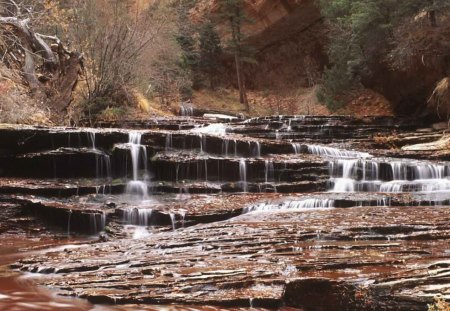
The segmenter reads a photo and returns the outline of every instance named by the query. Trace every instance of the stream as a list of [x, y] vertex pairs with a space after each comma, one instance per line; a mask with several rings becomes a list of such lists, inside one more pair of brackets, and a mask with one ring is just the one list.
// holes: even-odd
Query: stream
[[[265, 308], [317, 310], [361, 310], [393, 308], [397, 310], [423, 310], [437, 295], [450, 299], [450, 284], [446, 276], [450, 269], [450, 162], [426, 152], [406, 152], [383, 145], [377, 138], [394, 134], [410, 142], [423, 143], [440, 134], [416, 120], [388, 117], [357, 118], [341, 116], [276, 116], [222, 121], [190, 116], [105, 124], [101, 128], [73, 128], [0, 125], [0, 142], [0, 310], [238, 310], [242, 308]], [[193, 115], [190, 108], [183, 113]]]

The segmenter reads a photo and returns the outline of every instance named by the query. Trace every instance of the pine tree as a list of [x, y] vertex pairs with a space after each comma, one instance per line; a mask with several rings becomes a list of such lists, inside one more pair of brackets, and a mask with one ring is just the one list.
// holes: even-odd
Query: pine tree
[[180, 59], [178, 64], [182, 74], [185, 78], [181, 80], [180, 90], [179, 90], [182, 100], [189, 100], [192, 96], [192, 89], [196, 87], [199, 83], [198, 73], [199, 59], [197, 48], [197, 43], [195, 38], [196, 30], [189, 17], [189, 10], [194, 6], [195, 2], [191, 0], [180, 0], [177, 7], [177, 13], [178, 17], [177, 26], [178, 28], [176, 37], [176, 41], [181, 49]]
[[231, 33], [231, 37], [228, 43], [228, 47], [230, 51], [234, 56], [236, 69], [237, 79], [240, 96], [240, 103], [245, 105], [247, 113], [250, 109], [246, 92], [245, 80], [243, 72], [243, 62], [255, 62], [253, 56], [254, 52], [253, 48], [245, 43], [245, 37], [242, 31], [242, 28], [245, 22], [249, 22], [244, 10], [244, 6], [245, 4], [243, 0], [220, 0], [219, 2], [221, 6], [221, 14], [228, 22]]
[[[401, 67], [407, 59], [413, 57], [419, 50], [423, 57], [424, 49], [429, 49], [429, 40], [423, 40], [426, 44], [420, 46], [422, 37], [412, 43], [411, 37], [427, 33], [416, 28], [415, 32], [410, 27], [429, 27], [436, 28], [439, 24], [439, 16], [445, 14], [449, 15], [450, 1], [446, 0], [410, 0], [406, 1], [390, 0], [320, 0], [321, 11], [330, 25], [330, 30], [328, 53], [331, 66], [324, 71], [324, 86], [318, 94], [320, 100], [324, 102], [331, 108], [335, 108], [341, 105], [334, 98], [353, 87], [360, 84], [361, 77], [371, 76], [369, 63], [375, 60], [391, 62], [395, 67]], [[428, 19], [428, 23], [418, 23], [413, 21], [425, 14]]]
[[218, 68], [220, 65], [220, 56], [222, 53], [222, 49], [220, 43], [220, 39], [218, 34], [215, 29], [213, 24], [209, 21], [201, 25], [200, 34], [200, 56], [199, 67], [208, 77], [210, 88], [214, 90], [215, 84], [215, 75], [217, 74]]

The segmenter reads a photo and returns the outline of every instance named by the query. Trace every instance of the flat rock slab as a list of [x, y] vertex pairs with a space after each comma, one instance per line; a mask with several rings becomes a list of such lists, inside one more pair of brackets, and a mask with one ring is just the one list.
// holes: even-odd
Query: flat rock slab
[[186, 228], [170, 232], [157, 231], [142, 239], [122, 239], [84, 246], [75, 250], [68, 249], [30, 257], [18, 262], [12, 266], [23, 271], [52, 273], [36, 280], [39, 284], [52, 287], [60, 294], [82, 297], [96, 303], [168, 303], [276, 307], [285, 303], [291, 306], [309, 308], [367, 310], [368, 301], [377, 310], [394, 306], [398, 310], [423, 310], [436, 294], [446, 292], [449, 286], [450, 262], [449, 253], [450, 207], [362, 207], [342, 209], [319, 209], [273, 212], [250, 213], [226, 221]]
[[113, 193], [123, 193], [127, 183], [120, 181], [112, 181], [105, 179], [50, 179], [14, 178], [0, 178], [0, 194], [26, 194], [50, 197], [66, 197], [78, 195]]

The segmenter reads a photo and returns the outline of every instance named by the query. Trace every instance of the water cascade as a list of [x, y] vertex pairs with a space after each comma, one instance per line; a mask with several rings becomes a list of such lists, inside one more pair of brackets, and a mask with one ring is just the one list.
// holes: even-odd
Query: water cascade
[[245, 159], [240, 159], [239, 164], [239, 170], [240, 182], [242, 189], [243, 192], [247, 192], [248, 188], [247, 181], [247, 167]]
[[388, 193], [403, 192], [427, 192], [446, 191], [450, 190], [450, 166], [446, 165], [428, 163], [423, 161], [414, 161], [410, 160], [396, 161], [392, 161], [381, 159], [338, 159], [330, 162], [330, 169], [331, 181], [333, 185], [331, 191], [336, 192], [384, 192]]
[[243, 213], [256, 212], [268, 211], [279, 210], [290, 210], [294, 209], [296, 210], [326, 208], [332, 208], [334, 205], [334, 200], [326, 199], [320, 199], [310, 198], [308, 199], [283, 201], [279, 203], [271, 203], [273, 202], [266, 203], [262, 203], [250, 206], [244, 208]]
[[91, 234], [96, 234], [99, 232], [103, 231], [106, 225], [106, 215], [103, 211], [102, 213], [90, 213], [89, 216], [89, 226]]
[[265, 160], [265, 183], [273, 182], [274, 180], [274, 167], [273, 160]]
[[261, 145], [259, 141], [255, 141], [257, 142], [253, 142], [254, 146], [252, 150], [252, 155], [259, 158], [260, 156], [261, 158]]
[[372, 156], [368, 153], [345, 150], [319, 145], [314, 145], [295, 143], [291, 143], [295, 154], [307, 153], [312, 154], [329, 157], [336, 158], [367, 158]]
[[168, 133], [166, 134], [165, 147], [165, 151], [170, 151], [168, 150], [172, 149], [173, 145], [172, 138], [172, 133]]
[[123, 218], [125, 223], [128, 224], [142, 226], [149, 226], [151, 219], [153, 211], [152, 209], [146, 208], [130, 208], [123, 211]]
[[[446, 276], [439, 261], [447, 261], [448, 209], [450, 186], [450, 163], [423, 159], [428, 155], [385, 148], [372, 138], [387, 125], [383, 118], [370, 123], [370, 119], [319, 117], [276, 116], [245, 121], [233, 120], [226, 124], [213, 123], [205, 118], [143, 121], [132, 120], [119, 129], [71, 130], [72, 137], [59, 128], [49, 135], [48, 129], [24, 129], [22, 133], [0, 128], [0, 150], [6, 150], [0, 161], [3, 221], [10, 215], [34, 214], [60, 227], [59, 232], [76, 239], [76, 233], [95, 234], [105, 231], [99, 238], [90, 240], [81, 251], [37, 253], [14, 264], [20, 271], [50, 273], [36, 281], [53, 287], [57, 293], [74, 296], [82, 295], [91, 301], [124, 303], [161, 302], [199, 304], [209, 301], [220, 304], [232, 302], [238, 306], [268, 307], [288, 303], [284, 299], [316, 297], [316, 280], [302, 278], [305, 274], [321, 276], [320, 284], [349, 283], [351, 291], [363, 273], [368, 288], [376, 283], [376, 290], [367, 292], [377, 296], [379, 288], [388, 289], [372, 300], [388, 304], [399, 300], [407, 309], [420, 300], [434, 295], [415, 295], [421, 299], [402, 300], [416, 282], [419, 289], [430, 283], [433, 288], [445, 286]], [[11, 222], [11, 231], [38, 232], [39, 221], [28, 229], [29, 219]], [[393, 119], [390, 133], [395, 130], [399, 137], [417, 137], [422, 131], [407, 132]], [[65, 176], [57, 180], [52, 177], [52, 161]], [[48, 267], [59, 270], [64, 277], [55, 277]], [[109, 184], [95, 177], [112, 176]], [[389, 297], [399, 287], [399, 297]], [[309, 306], [310, 301], [302, 302], [297, 307]], [[150, 184], [156, 193], [149, 198]], [[99, 297], [99, 279], [104, 289]], [[298, 297], [298, 288], [308, 291]], [[128, 126], [147, 130], [125, 130]], [[183, 114], [193, 114], [188, 108]], [[265, 266], [255, 264], [255, 258]], [[395, 304], [389, 309], [399, 310]]]
[[[146, 147], [141, 144], [142, 133], [137, 131], [133, 131], [129, 133], [129, 144], [131, 156], [132, 168], [132, 180], [127, 183], [126, 193], [132, 195], [138, 195], [139, 197], [144, 199], [148, 197], [148, 186], [147, 181], [148, 177], [147, 172], [147, 154]], [[144, 173], [140, 180], [139, 171], [140, 167], [140, 163], [144, 163], [143, 164]]]
[[[91, 150], [95, 153], [95, 157], [96, 165], [95, 163], [96, 171], [96, 178], [101, 178], [106, 177], [108, 180], [111, 179], [112, 174], [111, 171], [111, 160], [109, 155], [100, 150], [96, 148], [96, 135], [95, 131], [91, 130], [86, 132], [87, 140]], [[81, 146], [81, 142], [79, 140], [79, 146]], [[68, 144], [70, 147], [70, 139], [69, 140]], [[68, 137], [71, 138], [69, 133]]]
[[197, 127], [191, 130], [192, 132], [196, 133], [212, 135], [220, 135], [222, 136], [226, 134], [227, 128], [224, 124], [220, 123], [214, 123], [207, 125], [208, 126]]
[[184, 104], [180, 106], [180, 115], [184, 117], [192, 117], [194, 114], [194, 108], [189, 104]]

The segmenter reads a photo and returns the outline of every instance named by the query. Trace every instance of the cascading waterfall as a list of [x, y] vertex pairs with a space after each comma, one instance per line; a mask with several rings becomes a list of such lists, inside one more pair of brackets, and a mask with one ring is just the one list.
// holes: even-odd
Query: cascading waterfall
[[91, 147], [94, 150], [96, 150], [95, 137], [95, 132], [93, 131], [89, 131], [91, 132], [87, 132], [89, 143], [90, 141]]
[[259, 158], [260, 156], [261, 158], [261, 145], [259, 141], [255, 141], [257, 142], [254, 142], [254, 148], [252, 150], [252, 155]]
[[265, 160], [265, 183], [268, 183], [273, 181], [274, 179], [274, 165], [273, 160]]
[[[147, 170], [147, 156], [146, 147], [141, 144], [142, 133], [137, 131], [133, 131], [129, 133], [129, 143], [131, 156], [132, 168], [132, 180], [127, 183], [126, 193], [132, 195], [138, 195], [144, 199], [148, 197]], [[144, 164], [144, 174], [141, 180], [139, 178], [139, 166], [142, 161]]]
[[192, 106], [190, 105], [185, 104], [180, 106], [180, 115], [184, 117], [192, 117], [194, 114], [194, 110]]
[[240, 183], [242, 187], [242, 191], [245, 192], [247, 192], [248, 188], [247, 181], [247, 168], [245, 159], [240, 159], [239, 164], [239, 169]]
[[89, 216], [90, 227], [90, 231], [92, 234], [96, 234], [104, 230], [106, 225], [106, 215], [103, 211], [103, 213], [90, 213]]
[[342, 158], [366, 158], [370, 157], [370, 154], [361, 152], [344, 150], [339, 149], [335, 148], [318, 145], [306, 145], [307, 147], [308, 153], [313, 154], [331, 157]]
[[229, 157], [228, 156], [229, 140], [225, 139], [223, 140], [222, 141], [222, 153], [225, 157]]
[[167, 133], [166, 135], [165, 146], [165, 150], [167, 151], [171, 149], [172, 149], [173, 145], [172, 138], [172, 133]]
[[292, 145], [294, 153], [296, 154], [300, 154], [302, 149], [302, 145], [298, 143], [294, 143], [290, 144]]
[[319, 145], [314, 145], [295, 143], [291, 143], [295, 154], [306, 153], [335, 158], [368, 158], [372, 156], [368, 153], [354, 151], [344, 150], [336, 148]]
[[109, 180], [109, 178], [110, 180], [112, 175], [111, 162], [110, 156], [102, 151], [96, 148], [96, 135], [95, 131], [88, 131], [90, 132], [86, 132], [88, 143], [90, 147], [95, 154], [96, 168], [96, 178], [100, 178], [105, 177]]
[[326, 199], [307, 198], [309, 199], [297, 200], [285, 201], [278, 203], [262, 203], [250, 206], [244, 208], [243, 213], [267, 211], [293, 209], [297, 210], [308, 209], [329, 208], [333, 208], [334, 204], [334, 200]]
[[[236, 140], [224, 139], [222, 141], [222, 146], [221, 151], [223, 156], [226, 157], [232, 156], [237, 157], [237, 142]], [[231, 153], [230, 151], [231, 148]]]
[[73, 213], [72, 210], [69, 210], [68, 213], [68, 219], [67, 232], [67, 236], [70, 237], [70, 225], [72, 213]]
[[389, 161], [381, 159], [338, 159], [330, 162], [330, 173], [333, 186], [331, 192], [384, 192], [388, 193], [403, 192], [425, 192], [446, 191], [450, 190], [450, 166], [417, 161]]
[[347, 192], [364, 191], [377, 192], [379, 185], [379, 163], [370, 160], [358, 159], [340, 159], [335, 161], [330, 161], [330, 176], [334, 186], [332, 190], [334, 192]]
[[169, 213], [170, 221], [171, 219], [172, 230], [176, 230], [176, 215], [173, 213]]
[[198, 127], [191, 129], [191, 132], [196, 133], [200, 134], [198, 135], [204, 134], [209, 135], [222, 136], [226, 135], [227, 128], [224, 124], [220, 123], [214, 123], [206, 126], [200, 127]]
[[152, 209], [146, 208], [131, 208], [123, 211], [123, 218], [125, 223], [128, 224], [142, 226], [147, 226], [150, 224], [153, 211]]

